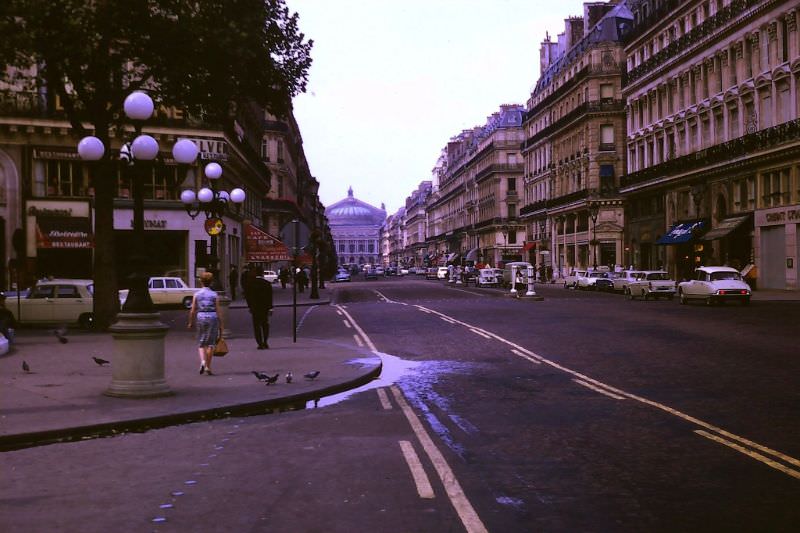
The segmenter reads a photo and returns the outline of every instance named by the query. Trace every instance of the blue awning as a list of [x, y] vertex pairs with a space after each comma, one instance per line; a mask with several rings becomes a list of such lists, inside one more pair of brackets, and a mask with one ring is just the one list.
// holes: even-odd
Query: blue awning
[[704, 226], [704, 221], [700, 220], [695, 221], [679, 223], [674, 224], [667, 233], [660, 238], [655, 244], [665, 245], [685, 243], [691, 241]]

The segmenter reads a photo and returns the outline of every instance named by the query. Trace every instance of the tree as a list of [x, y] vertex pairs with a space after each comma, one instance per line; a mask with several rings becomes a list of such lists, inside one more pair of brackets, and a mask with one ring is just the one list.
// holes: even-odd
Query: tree
[[[122, 101], [133, 90], [146, 90], [156, 102], [179, 107], [206, 123], [224, 123], [239, 103], [254, 103], [281, 117], [290, 109], [292, 96], [305, 91], [312, 44], [298, 29], [298, 15], [290, 13], [283, 0], [152, 0], [145, 2], [120, 2], [113, 0], [2, 0], [0, 6], [0, 64], [12, 67], [0, 72], [0, 79], [20, 90], [34, 90], [46, 97], [50, 108], [58, 100], [77, 140], [88, 134], [96, 135], [109, 147], [110, 132], [122, 130]], [[97, 170], [101, 178], [95, 179], [95, 313], [98, 327], [106, 328], [119, 308], [113, 249], [113, 202], [116, 186], [110, 176], [116, 175], [107, 151]]]

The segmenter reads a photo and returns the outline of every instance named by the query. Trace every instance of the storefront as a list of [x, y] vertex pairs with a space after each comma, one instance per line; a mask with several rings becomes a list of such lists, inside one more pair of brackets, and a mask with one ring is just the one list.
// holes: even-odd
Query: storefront
[[755, 211], [755, 257], [757, 270], [758, 288], [793, 290], [798, 290], [797, 262], [800, 258], [800, 232], [798, 228], [800, 224], [800, 204], [796, 205], [765, 209]]
[[695, 269], [705, 263], [707, 252], [707, 244], [701, 238], [707, 223], [703, 220], [692, 220], [673, 224], [667, 232], [655, 244], [668, 247], [668, 251], [666, 255], [668, 264], [666, 269], [677, 279], [690, 279]]
[[92, 253], [94, 246], [94, 237], [92, 229], [90, 204], [86, 201], [28, 200], [26, 204], [25, 213], [26, 217], [27, 279], [24, 284], [31, 284], [33, 275], [37, 280], [43, 277], [92, 279]]

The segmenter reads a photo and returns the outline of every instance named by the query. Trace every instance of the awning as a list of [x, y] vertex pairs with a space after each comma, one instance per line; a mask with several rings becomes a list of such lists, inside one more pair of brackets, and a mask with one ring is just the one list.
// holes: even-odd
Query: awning
[[290, 260], [291, 258], [287, 247], [279, 239], [264, 231], [252, 225], [245, 226], [245, 246], [246, 258], [248, 262], [268, 262]]
[[477, 248], [473, 248], [466, 254], [465, 259], [467, 261], [477, 262], [478, 261], [479, 249]]
[[745, 215], [727, 218], [722, 220], [718, 225], [718, 226], [710, 230], [704, 235], [703, 240], [709, 241], [719, 239], [726, 236], [735, 230], [749, 220], [750, 216], [749, 214]]
[[449, 253], [446, 258], [445, 263], [452, 263], [457, 261], [459, 257], [459, 253]]
[[37, 248], [44, 249], [77, 249], [94, 248], [94, 240], [89, 221], [87, 217], [36, 217], [36, 236]]
[[523, 249], [525, 251], [529, 251], [535, 247], [536, 243], [533, 241], [529, 241], [524, 244]]
[[659, 245], [666, 245], [686, 243], [692, 240], [698, 232], [703, 230], [704, 225], [704, 221], [700, 220], [693, 221], [674, 224], [667, 233], [660, 238], [656, 243]]

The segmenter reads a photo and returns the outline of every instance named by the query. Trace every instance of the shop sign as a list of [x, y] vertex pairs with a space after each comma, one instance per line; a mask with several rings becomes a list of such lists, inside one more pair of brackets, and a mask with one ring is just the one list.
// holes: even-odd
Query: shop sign
[[218, 235], [224, 232], [225, 228], [225, 225], [221, 218], [212, 217], [207, 219], [204, 224], [205, 231], [209, 236], [213, 236]]
[[199, 152], [199, 160], [228, 161], [227, 146], [227, 142], [220, 140], [194, 138], [189, 138], [197, 145]]
[[[150, 229], [167, 229], [167, 221], [164, 219], [143, 219], [143, 226], [145, 230]], [[133, 228], [134, 226], [134, 222], [132, 218], [130, 222], [130, 227]]]
[[277, 238], [270, 234], [252, 225], [245, 226], [245, 249], [246, 257], [248, 262], [262, 262], [287, 261], [291, 259], [287, 246]]
[[76, 150], [71, 151], [52, 149], [33, 149], [33, 158], [36, 159], [61, 160], [73, 160], [80, 161], [80, 157]]
[[755, 226], [781, 225], [789, 223], [800, 224], [800, 205], [792, 205], [794, 206], [782, 207], [757, 211], [755, 213]]
[[90, 230], [89, 218], [80, 217], [39, 217], [36, 221], [36, 236], [37, 248], [54, 249], [69, 249], [94, 248], [93, 236]]

